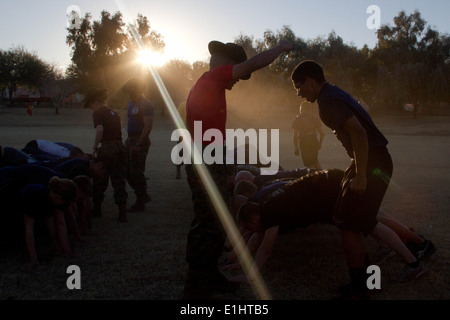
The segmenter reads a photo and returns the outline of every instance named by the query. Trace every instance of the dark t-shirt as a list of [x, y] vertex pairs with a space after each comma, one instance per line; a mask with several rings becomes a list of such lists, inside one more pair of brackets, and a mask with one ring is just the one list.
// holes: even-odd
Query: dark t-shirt
[[49, 194], [50, 190], [47, 186], [38, 184], [29, 184], [22, 187], [19, 192], [19, 206], [21, 213], [30, 217], [34, 219], [42, 219], [47, 218], [52, 216], [54, 212], [54, 207], [49, 198]]
[[90, 160], [85, 159], [73, 158], [60, 163], [53, 168], [55, 171], [64, 175], [68, 178], [70, 179], [74, 179], [77, 175], [85, 175], [91, 177], [90, 168]]
[[[227, 86], [233, 79], [233, 65], [223, 65], [203, 74], [201, 78], [196, 83], [190, 92], [187, 102], [186, 108], [187, 116], [186, 123], [187, 127], [190, 132], [192, 137], [194, 137], [194, 124], [197, 120], [202, 122], [202, 137], [207, 130], [212, 129], [219, 129], [223, 137], [222, 141], [214, 141], [215, 144], [224, 145], [224, 141], [226, 136], [226, 122], [227, 116], [226, 93]], [[204, 145], [212, 142], [206, 141], [202, 141]]]
[[349, 94], [336, 86], [327, 83], [322, 89], [319, 95], [318, 101], [320, 117], [324, 124], [333, 130], [337, 137], [341, 142], [350, 157], [353, 158], [354, 154], [350, 136], [348, 133], [343, 130], [343, 126], [346, 121], [353, 116], [356, 117], [366, 131], [369, 145], [369, 150], [376, 147], [385, 146], [389, 143], [387, 140], [374, 124], [370, 116], [362, 106]]
[[135, 104], [131, 101], [129, 102], [128, 111], [128, 135], [140, 135], [144, 127], [144, 117], [153, 117], [154, 113], [154, 108], [151, 102], [142, 95], [139, 104]]
[[103, 125], [103, 134], [101, 142], [113, 141], [118, 140], [122, 141], [121, 121], [120, 117], [117, 112], [106, 106], [104, 106], [93, 112], [93, 117], [94, 125], [95, 129], [98, 125]]
[[303, 228], [316, 223], [333, 223], [332, 217], [336, 201], [340, 188], [340, 183], [344, 174], [343, 170], [333, 169], [315, 172], [293, 181], [274, 191], [274, 195], [271, 199], [261, 206], [262, 214], [262, 223], [265, 229], [275, 226], [280, 226], [280, 232], [286, 232], [294, 230], [298, 228]]

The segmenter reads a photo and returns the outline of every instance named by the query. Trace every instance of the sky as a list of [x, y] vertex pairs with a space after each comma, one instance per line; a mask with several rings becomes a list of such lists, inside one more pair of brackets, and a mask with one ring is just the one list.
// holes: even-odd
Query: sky
[[377, 41], [375, 29], [368, 29], [367, 22], [375, 12], [367, 12], [368, 7], [372, 5], [378, 6], [380, 15], [380, 23], [393, 25], [393, 18], [403, 9], [408, 15], [418, 8], [424, 20], [432, 27], [442, 33], [450, 33], [450, 0], [369, 0], [343, 0], [339, 1], [327, 0], [316, 1], [292, 0], [194, 0], [145, 0], [58, 0], [1, 0], [0, 21], [0, 49], [7, 50], [16, 46], [22, 46], [27, 50], [35, 53], [46, 62], [59, 66], [66, 66], [70, 64], [70, 49], [65, 42], [67, 34], [67, 8], [73, 5], [78, 7], [83, 18], [86, 12], [91, 13], [93, 20], [98, 20], [102, 9], [112, 13], [119, 11], [124, 14], [125, 22], [130, 22], [140, 13], [149, 19], [151, 29], [161, 34], [166, 45], [165, 59], [178, 59], [192, 62], [209, 59], [207, 44], [212, 40], [231, 42], [240, 35], [252, 36], [256, 39], [263, 39], [264, 32], [269, 30], [275, 33], [284, 26], [289, 26], [297, 36], [307, 40], [322, 36], [327, 36], [332, 30], [347, 43], [361, 48], [366, 44], [372, 49]]

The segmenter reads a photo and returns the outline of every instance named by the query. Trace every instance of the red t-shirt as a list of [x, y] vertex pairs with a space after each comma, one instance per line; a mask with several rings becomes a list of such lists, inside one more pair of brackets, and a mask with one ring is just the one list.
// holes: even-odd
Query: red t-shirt
[[[225, 140], [227, 111], [226, 100], [226, 88], [233, 79], [232, 73], [233, 65], [223, 65], [204, 73], [194, 86], [189, 95], [186, 106], [186, 119], [187, 127], [190, 132], [194, 140], [194, 121], [202, 121], [202, 136], [209, 129], [218, 129], [222, 134], [223, 140], [213, 142], [223, 145]], [[203, 145], [213, 143], [210, 141], [203, 141]]]
[[95, 129], [98, 125], [103, 125], [103, 131], [102, 142], [112, 141], [117, 140], [122, 140], [122, 134], [121, 121], [120, 117], [117, 112], [112, 109], [108, 107], [104, 106], [93, 112], [93, 117], [94, 125]]

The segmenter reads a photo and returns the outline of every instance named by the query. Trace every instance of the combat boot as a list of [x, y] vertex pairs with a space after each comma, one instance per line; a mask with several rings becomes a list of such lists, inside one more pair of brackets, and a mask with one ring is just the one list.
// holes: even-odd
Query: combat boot
[[128, 222], [127, 215], [126, 204], [120, 204], [119, 207], [119, 216], [118, 221], [124, 223]]
[[145, 205], [146, 203], [151, 201], [150, 195], [146, 194], [143, 196], [137, 197], [136, 202], [135, 204], [130, 207], [127, 211], [130, 212], [144, 212], [145, 210]]

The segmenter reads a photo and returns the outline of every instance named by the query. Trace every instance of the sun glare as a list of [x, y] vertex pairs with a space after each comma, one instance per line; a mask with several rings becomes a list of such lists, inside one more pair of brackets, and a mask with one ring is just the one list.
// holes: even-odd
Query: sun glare
[[163, 65], [166, 61], [166, 60], [163, 54], [149, 50], [140, 50], [138, 56], [138, 62], [145, 66], [145, 67], [154, 66], [158, 67]]

